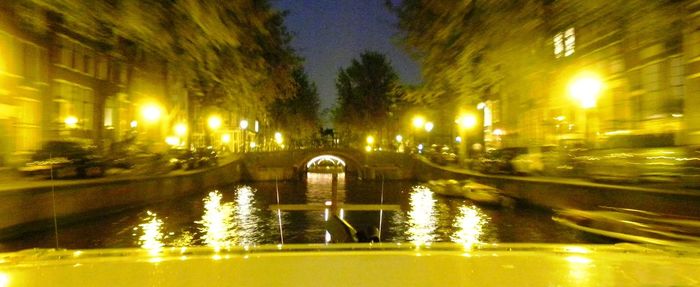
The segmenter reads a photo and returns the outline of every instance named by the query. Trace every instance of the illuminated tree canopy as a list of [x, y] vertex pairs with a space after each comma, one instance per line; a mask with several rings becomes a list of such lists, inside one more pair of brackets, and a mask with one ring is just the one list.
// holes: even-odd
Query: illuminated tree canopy
[[354, 59], [349, 67], [340, 70], [336, 79], [336, 86], [338, 97], [334, 118], [336, 125], [362, 134], [374, 130], [380, 132], [387, 124], [390, 116], [402, 94], [402, 89], [398, 82], [398, 77], [385, 55], [374, 52], [366, 52], [361, 54], [359, 59]]
[[[245, 110], [262, 112], [275, 99], [289, 94], [294, 88], [292, 73], [299, 61], [289, 43], [291, 38], [283, 23], [284, 13], [272, 9], [267, 1], [250, 0], [232, 1], [200, 0], [149, 1], [135, 0], [114, 0], [110, 1], [94, 0], [9, 0], [11, 5], [18, 11], [45, 9], [54, 13], [53, 17], [66, 27], [101, 44], [106, 50], [117, 49], [127, 53], [127, 58], [134, 58], [127, 52], [141, 50], [163, 58], [173, 70], [185, 79], [188, 88], [198, 96], [193, 99], [201, 104], [223, 107], [234, 105]], [[42, 17], [35, 17], [24, 22], [31, 24], [39, 23]]]

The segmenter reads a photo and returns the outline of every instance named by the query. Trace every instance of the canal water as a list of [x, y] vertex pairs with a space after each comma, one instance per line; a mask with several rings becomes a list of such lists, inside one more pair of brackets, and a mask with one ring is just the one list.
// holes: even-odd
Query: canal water
[[[186, 197], [85, 221], [58, 229], [58, 247], [72, 249], [179, 246], [201, 245], [219, 247], [250, 244], [308, 243], [324, 243], [328, 239], [324, 225], [328, 212], [323, 207], [332, 197], [331, 174], [315, 174], [309, 173], [306, 182], [262, 182], [242, 183]], [[337, 201], [349, 209], [353, 206], [364, 206], [366, 210], [357, 211], [341, 209], [342, 217], [360, 231], [374, 226], [381, 231], [381, 242], [432, 242], [489, 243], [589, 243], [595, 239], [553, 222], [550, 211], [521, 205], [514, 208], [487, 207], [478, 205], [466, 199], [439, 196], [418, 182], [404, 181], [362, 181], [346, 178], [340, 173], [337, 188]], [[56, 238], [53, 230], [25, 235], [19, 239], [0, 242], [0, 251], [12, 251], [31, 248], [56, 248]], [[317, 206], [321, 209], [303, 211], [289, 210], [289, 207]], [[285, 210], [277, 210], [278, 197]]]

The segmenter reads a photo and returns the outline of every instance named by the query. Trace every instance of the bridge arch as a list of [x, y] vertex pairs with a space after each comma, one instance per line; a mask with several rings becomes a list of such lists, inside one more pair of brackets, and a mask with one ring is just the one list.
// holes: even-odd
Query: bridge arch
[[296, 160], [295, 167], [301, 177], [305, 177], [312, 163], [318, 161], [323, 161], [327, 160], [332, 161], [338, 161], [344, 168], [344, 172], [348, 175], [363, 178], [363, 159], [361, 152], [353, 150], [342, 150], [313, 150], [303, 155]]

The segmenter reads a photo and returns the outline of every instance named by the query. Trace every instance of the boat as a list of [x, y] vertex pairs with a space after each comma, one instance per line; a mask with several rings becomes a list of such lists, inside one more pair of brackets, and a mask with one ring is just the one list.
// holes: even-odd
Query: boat
[[603, 207], [599, 210], [587, 210], [567, 209], [557, 211], [552, 218], [556, 222], [575, 229], [594, 234], [625, 241], [673, 246], [695, 246], [700, 247], [700, 218], [695, 218], [683, 216], [667, 215], [646, 211], [625, 208]]
[[504, 195], [502, 191], [494, 187], [468, 180], [461, 181], [453, 180], [434, 180], [427, 183], [427, 187], [437, 194], [454, 197], [460, 197], [465, 198], [480, 204], [495, 206], [501, 206], [512, 207], [515, 203], [514, 199]]

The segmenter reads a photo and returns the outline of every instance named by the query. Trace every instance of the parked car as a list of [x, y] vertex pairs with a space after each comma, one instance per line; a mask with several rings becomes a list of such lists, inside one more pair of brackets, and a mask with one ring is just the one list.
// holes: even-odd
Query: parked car
[[500, 173], [513, 174], [515, 171], [511, 161], [519, 155], [527, 153], [527, 148], [523, 147], [509, 147], [507, 148], [497, 149], [488, 151], [480, 156], [473, 164], [473, 168], [478, 171], [485, 173], [492, 173], [490, 174]]
[[438, 164], [442, 165], [446, 165], [452, 163], [457, 163], [457, 156], [448, 145], [441, 145], [433, 144], [425, 153], [426, 157], [431, 161]]
[[189, 161], [194, 157], [192, 151], [188, 149], [182, 148], [172, 148], [167, 152], [165, 156], [167, 161], [168, 161], [168, 165], [172, 170], [176, 170], [184, 168], [187, 166]]
[[167, 156], [169, 164], [173, 169], [181, 169], [189, 170], [207, 167], [218, 166], [218, 152], [211, 147], [202, 147], [200, 148], [196, 148], [192, 150], [176, 149], [169, 151]]
[[631, 134], [611, 136], [602, 142], [600, 148], [591, 150], [580, 157], [587, 178], [597, 181], [644, 182], [674, 182], [695, 185], [697, 175], [700, 168], [700, 161], [697, 147], [679, 146], [674, 146], [674, 134], [670, 133], [662, 134]]
[[555, 146], [550, 145], [548, 146], [539, 146], [527, 148], [527, 152], [525, 153], [516, 155], [512, 160], [511, 163], [512, 164], [514, 173], [524, 175], [538, 175], [543, 174], [545, 169], [544, 164], [544, 153], [551, 154], [558, 148]]
[[47, 178], [65, 178], [76, 177], [80, 178], [91, 177], [99, 177], [104, 175], [106, 170], [106, 164], [102, 157], [96, 154], [94, 147], [84, 146], [77, 142], [65, 141], [49, 141], [44, 144], [42, 149], [33, 154], [31, 160], [24, 167], [18, 168], [21, 173], [28, 176], [39, 176]]
[[560, 176], [569, 177], [574, 176], [582, 170], [576, 159], [585, 150], [580, 142], [576, 144], [558, 145], [548, 145], [528, 148], [528, 152], [517, 156], [512, 161], [513, 166], [516, 174], [529, 175]]

